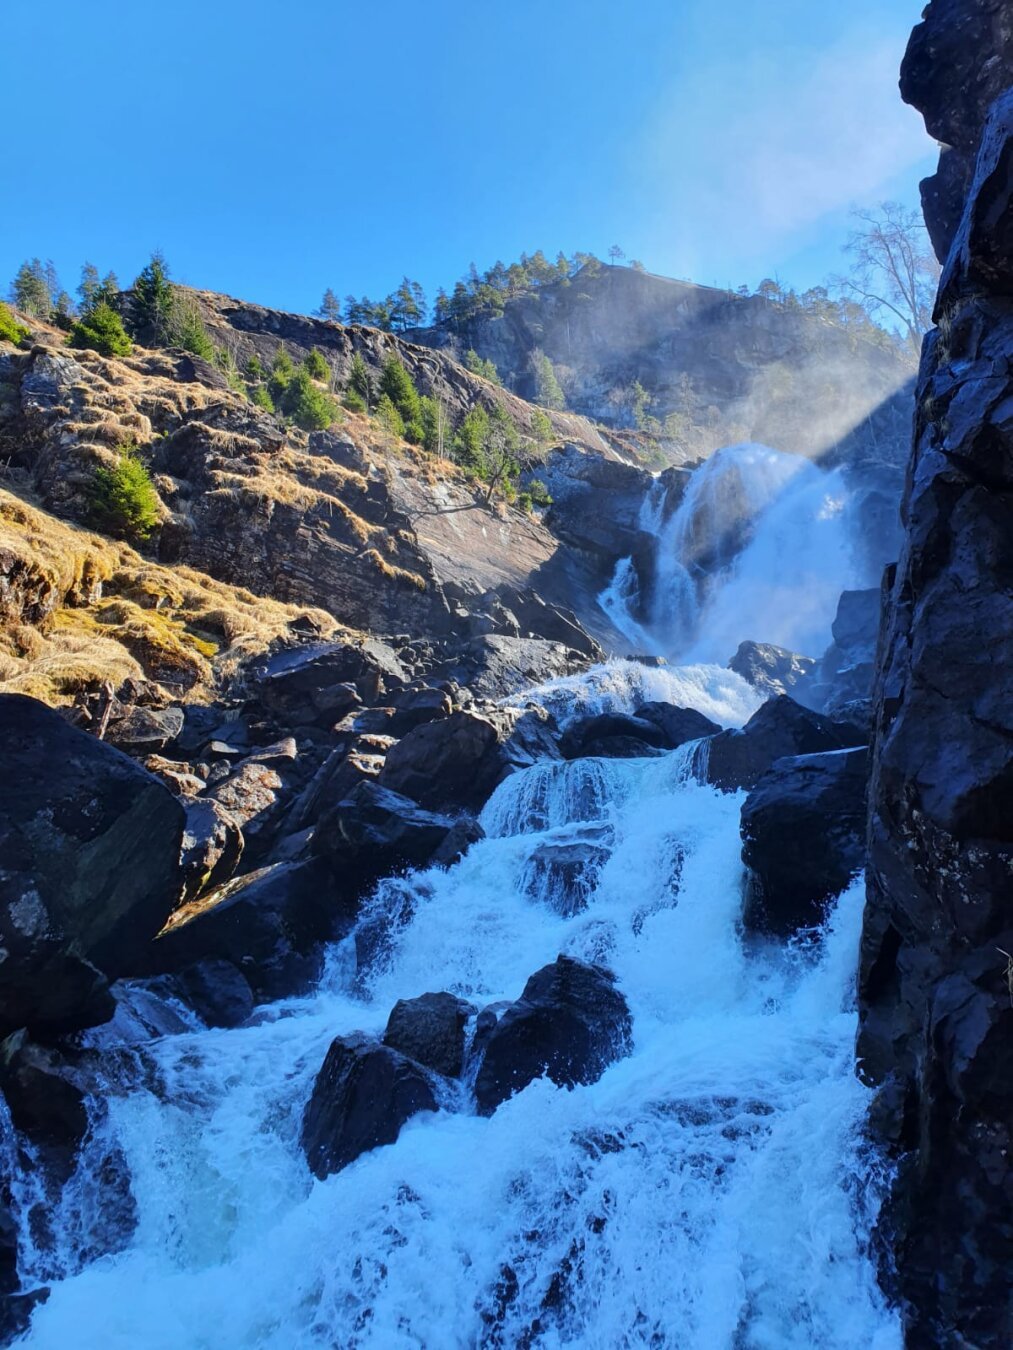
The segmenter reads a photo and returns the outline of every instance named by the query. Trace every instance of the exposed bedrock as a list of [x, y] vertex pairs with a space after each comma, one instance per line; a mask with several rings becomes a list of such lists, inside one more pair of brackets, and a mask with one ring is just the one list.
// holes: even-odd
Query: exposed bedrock
[[906, 537], [891, 587], [878, 658], [870, 800], [868, 898], [861, 951], [859, 1063], [861, 1074], [882, 1089], [872, 1116], [874, 1128], [898, 1150], [901, 1167], [879, 1229], [885, 1245], [884, 1278], [904, 1304], [910, 1345], [998, 1347], [1013, 1341], [1013, 991], [1009, 975], [1013, 936], [1013, 235], [1013, 92], [998, 98], [980, 134], [988, 100], [1013, 81], [1008, 5], [932, 3], [912, 40], [904, 71], [904, 94], [925, 112], [929, 130], [949, 142], [963, 163], [978, 148], [977, 166], [961, 214], [956, 186], [944, 206], [926, 199], [936, 246], [952, 241], [936, 309], [937, 328], [925, 341], [919, 380], [913, 448], [903, 509]]

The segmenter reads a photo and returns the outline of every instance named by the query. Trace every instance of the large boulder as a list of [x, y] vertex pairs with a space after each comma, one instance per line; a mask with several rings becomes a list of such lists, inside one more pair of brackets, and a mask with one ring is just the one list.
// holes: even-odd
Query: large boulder
[[447, 1077], [460, 1077], [464, 1061], [466, 1023], [478, 1010], [472, 1005], [450, 993], [426, 993], [413, 999], [399, 1000], [391, 1011], [383, 1038], [384, 1044], [419, 1063]]
[[412, 798], [431, 810], [478, 810], [498, 784], [511, 773], [545, 759], [559, 759], [553, 718], [543, 709], [532, 704], [524, 708], [502, 708], [484, 704], [470, 711], [455, 711], [452, 715], [417, 727], [389, 750], [379, 778], [380, 785]]
[[258, 999], [281, 997], [309, 985], [320, 973], [322, 943], [347, 935], [355, 920], [355, 906], [347, 891], [336, 882], [326, 859], [313, 858], [298, 862], [277, 863], [235, 879], [175, 911], [168, 925], [151, 946], [141, 973], [174, 973], [207, 960], [225, 961], [239, 967]]
[[721, 726], [696, 710], [660, 701], [650, 701], [634, 709], [634, 716], [654, 724], [662, 734], [664, 749], [673, 750], [688, 742], [716, 734], [721, 730]]
[[762, 775], [745, 800], [741, 817], [743, 860], [751, 873], [743, 919], [747, 928], [785, 937], [823, 922], [827, 902], [840, 893], [865, 863], [865, 810], [868, 751], [859, 749], [781, 759]]
[[775, 645], [744, 640], [728, 663], [728, 668], [739, 675], [755, 688], [768, 697], [785, 694], [809, 682], [816, 665], [815, 660]]
[[359, 892], [380, 877], [435, 862], [452, 863], [470, 843], [482, 837], [482, 829], [475, 821], [464, 821], [425, 810], [407, 797], [365, 779], [321, 818], [313, 835], [313, 852], [328, 859], [346, 888]]
[[630, 1052], [632, 1024], [626, 1001], [615, 985], [614, 977], [604, 968], [562, 956], [530, 977], [519, 1000], [507, 1006], [491, 1026], [489, 1013], [481, 1015], [478, 1032], [484, 1050], [474, 1089], [480, 1113], [490, 1115], [498, 1106], [537, 1078], [547, 1076], [556, 1085], [569, 1087], [595, 1082], [612, 1062]]
[[839, 723], [800, 705], [785, 694], [766, 701], [742, 728], [723, 731], [706, 741], [705, 763], [700, 769], [706, 781], [728, 792], [753, 787], [776, 760], [786, 757], [811, 754], [863, 745], [868, 740], [862, 729], [847, 723]]
[[347, 1166], [363, 1153], [396, 1141], [406, 1121], [421, 1111], [436, 1111], [437, 1104], [424, 1070], [403, 1055], [364, 1036], [337, 1037], [331, 1045], [317, 1077], [302, 1121], [301, 1144], [312, 1173], [321, 1180]]
[[275, 653], [250, 673], [257, 697], [265, 707], [288, 724], [332, 724], [360, 702], [374, 703], [382, 693], [400, 689], [408, 680], [408, 675], [392, 648], [377, 640], [369, 640], [360, 644], [320, 643], [294, 647]]
[[131, 707], [118, 707], [109, 721], [105, 738], [108, 742], [130, 754], [138, 756], [153, 753], [160, 753], [180, 736], [184, 729], [184, 713], [182, 708], [172, 707], [161, 710], [136, 705]]
[[0, 741], [4, 748], [4, 772], [0, 779], [0, 942], [5, 953], [0, 966], [0, 1031], [65, 1029], [111, 1015], [106, 983], [131, 968], [165, 923], [183, 888], [180, 855], [185, 816], [181, 805], [159, 781], [120, 752], [71, 726], [57, 713], [34, 699], [7, 693], [0, 696]]
[[665, 752], [667, 738], [663, 730], [655, 721], [622, 713], [602, 713], [574, 720], [566, 729], [560, 739], [560, 750], [565, 759], [571, 760], [586, 757], [629, 758], [647, 756]]

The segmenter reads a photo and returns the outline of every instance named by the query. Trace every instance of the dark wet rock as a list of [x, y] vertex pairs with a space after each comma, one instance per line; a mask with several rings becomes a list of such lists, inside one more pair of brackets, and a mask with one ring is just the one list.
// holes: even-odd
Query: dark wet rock
[[537, 845], [526, 863], [521, 882], [524, 892], [534, 900], [547, 904], [566, 918], [585, 909], [611, 852], [612, 836], [608, 826], [588, 825]]
[[417, 726], [450, 716], [453, 709], [450, 697], [444, 690], [437, 688], [408, 689], [397, 697], [390, 725], [391, 734], [400, 738]]
[[495, 753], [500, 741], [498, 729], [489, 719], [469, 712], [459, 711], [446, 718], [418, 726], [389, 751], [379, 781], [382, 786], [411, 798], [430, 808], [480, 806], [496, 781], [500, 766]]
[[846, 723], [839, 723], [802, 706], [785, 694], [766, 701], [741, 729], [723, 731], [706, 742], [706, 767], [703, 773], [705, 780], [727, 792], [753, 787], [775, 761], [784, 757], [813, 754], [861, 745], [867, 740], [861, 729]]
[[161, 710], [152, 709], [141, 706], [120, 709], [120, 716], [114, 715], [110, 718], [105, 738], [111, 744], [132, 755], [140, 755], [161, 752], [178, 738], [184, 729], [184, 713], [180, 707], [171, 707]]
[[331, 725], [360, 702], [375, 703], [382, 694], [400, 689], [408, 680], [408, 674], [392, 649], [380, 641], [368, 640], [360, 645], [333, 643], [307, 645], [284, 650], [271, 657], [253, 672], [257, 697], [266, 708], [292, 725]]
[[338, 1037], [332, 1042], [314, 1086], [303, 1120], [301, 1143], [312, 1173], [321, 1180], [345, 1167], [365, 1152], [396, 1141], [404, 1124], [417, 1113], [437, 1110], [435, 1096], [422, 1068], [395, 1050], [363, 1036]]
[[244, 851], [244, 838], [238, 823], [220, 802], [209, 796], [186, 801], [186, 816], [182, 843], [183, 901], [187, 902], [195, 898], [203, 891], [228, 881], [236, 871]]
[[784, 937], [822, 923], [828, 901], [839, 894], [865, 863], [865, 810], [868, 751], [859, 749], [780, 759], [755, 783], [742, 808], [743, 861], [751, 872], [743, 918], [747, 928]]
[[[1013, 952], [1013, 713], [1009, 673], [1013, 667], [1013, 558], [1011, 521], [1013, 372], [1013, 91], [997, 98], [984, 128], [986, 105], [1013, 82], [1013, 14], [1007, 4], [932, 0], [905, 59], [904, 91], [966, 170], [977, 157], [975, 175], [953, 174], [945, 228], [929, 217], [937, 243], [954, 236], [936, 307], [937, 328], [924, 341], [903, 514], [906, 537], [896, 568], [886, 576], [884, 622], [877, 657], [866, 904], [860, 957], [858, 1054], [861, 1074], [875, 1086], [891, 1084], [906, 1108], [881, 1113], [879, 1124], [902, 1158], [878, 1230], [884, 1249], [880, 1277], [902, 1308], [908, 1345], [1000, 1347], [1013, 1342], [1013, 1170], [1013, 1111], [1013, 1000], [1008, 953]], [[970, 181], [962, 214], [959, 186]]]
[[16, 1130], [44, 1152], [47, 1159], [65, 1171], [87, 1133], [88, 1117], [84, 1092], [57, 1051], [33, 1042], [23, 1030], [6, 1038], [0, 1046], [0, 1086]]
[[565, 759], [597, 756], [615, 758], [638, 757], [662, 752], [666, 747], [667, 737], [662, 729], [655, 721], [620, 713], [603, 713], [573, 721], [560, 738], [560, 749]]
[[280, 997], [307, 986], [320, 972], [320, 944], [348, 933], [355, 919], [355, 900], [336, 882], [326, 861], [318, 857], [301, 862], [275, 864], [233, 880], [175, 912], [168, 927], [153, 944], [144, 973], [175, 972], [209, 959], [228, 961], [240, 969], [258, 999]]
[[664, 738], [661, 744], [667, 749], [672, 750], [690, 741], [715, 734], [721, 730], [720, 726], [695, 709], [686, 708], [660, 701], [651, 701], [634, 709], [634, 716], [652, 723], [660, 730]]
[[255, 1000], [249, 982], [240, 969], [230, 961], [212, 958], [184, 967], [175, 977], [180, 987], [184, 1000], [208, 1026], [229, 1028], [242, 1025], [252, 1014]]
[[755, 688], [768, 697], [789, 693], [809, 681], [816, 665], [815, 660], [772, 644], [744, 640], [728, 663], [728, 668], [739, 675]]
[[478, 1011], [473, 1005], [449, 993], [428, 993], [416, 998], [398, 1001], [391, 1012], [383, 1038], [384, 1044], [422, 1065], [448, 1077], [457, 1077], [461, 1074], [464, 1058], [466, 1023]]
[[871, 697], [881, 604], [880, 588], [842, 592], [832, 627], [833, 641], [819, 662], [802, 701], [840, 720], [852, 720], [863, 726], [869, 724], [869, 715], [863, 708], [856, 717], [848, 715], [849, 705], [868, 703]]
[[491, 1115], [499, 1105], [539, 1077], [547, 1076], [560, 1087], [595, 1082], [612, 1062], [630, 1052], [632, 1025], [627, 1005], [608, 970], [562, 956], [530, 977], [519, 1000], [506, 1007], [487, 1036], [475, 1088], [479, 1112]]
[[936, 174], [921, 183], [922, 203], [929, 232], [939, 260], [945, 260], [958, 228], [973, 176], [983, 127], [992, 102], [1010, 86], [1013, 67], [1013, 19], [1004, 0], [932, 0], [923, 13], [923, 21], [914, 28], [902, 63], [900, 86], [902, 98], [923, 112], [928, 133], [941, 144], [940, 161]]
[[344, 741], [330, 754], [296, 798], [285, 817], [284, 828], [287, 832], [297, 832], [314, 824], [323, 813], [348, 796], [360, 782], [377, 779], [385, 758], [377, 749], [356, 736], [351, 745]]
[[74, 728], [44, 704], [20, 695], [0, 695], [0, 741], [4, 750], [4, 773], [0, 779], [0, 943], [6, 952], [0, 967], [0, 1030], [23, 1028], [59, 1030], [103, 1019], [112, 1013], [106, 982], [128, 970], [163, 925], [183, 888], [179, 862], [184, 820], [183, 809], [163, 785], [120, 752]]
[[424, 866], [432, 861], [451, 862], [471, 843], [482, 837], [481, 827], [474, 821], [461, 822], [453, 817], [428, 811], [409, 798], [368, 780], [358, 784], [349, 795], [322, 817], [314, 832], [312, 852], [327, 859], [344, 886], [360, 894], [380, 877]]

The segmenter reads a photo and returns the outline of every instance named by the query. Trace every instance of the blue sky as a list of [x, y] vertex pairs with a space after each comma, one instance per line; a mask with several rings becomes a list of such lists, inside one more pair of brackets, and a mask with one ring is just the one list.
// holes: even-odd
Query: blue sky
[[243, 0], [55, 0], [5, 6], [0, 78], [8, 110], [4, 209], [0, 214], [0, 283], [28, 256], [51, 257], [71, 290], [85, 258], [129, 281], [157, 246], [179, 280], [295, 311], [315, 308], [325, 287], [382, 296], [407, 273], [433, 292], [468, 269], [538, 249], [604, 253], [614, 241], [653, 271], [719, 284], [754, 283], [767, 274], [803, 288], [840, 269], [850, 206], [894, 198], [916, 203], [918, 178], [931, 170], [935, 148], [896, 91], [897, 67], [922, 0], [852, 0], [845, 6], [802, 0], [639, 0], [625, 6], [593, 0], [385, 0]]

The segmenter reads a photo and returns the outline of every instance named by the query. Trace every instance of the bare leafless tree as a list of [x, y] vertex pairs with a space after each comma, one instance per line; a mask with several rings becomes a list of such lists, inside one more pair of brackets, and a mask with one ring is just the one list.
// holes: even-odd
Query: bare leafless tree
[[857, 208], [851, 213], [858, 223], [843, 248], [852, 260], [849, 276], [835, 279], [842, 293], [860, 302], [872, 317], [893, 317], [907, 340], [916, 351], [920, 346], [922, 337], [931, 325], [933, 304], [940, 271], [919, 212], [888, 200], [875, 208]]

